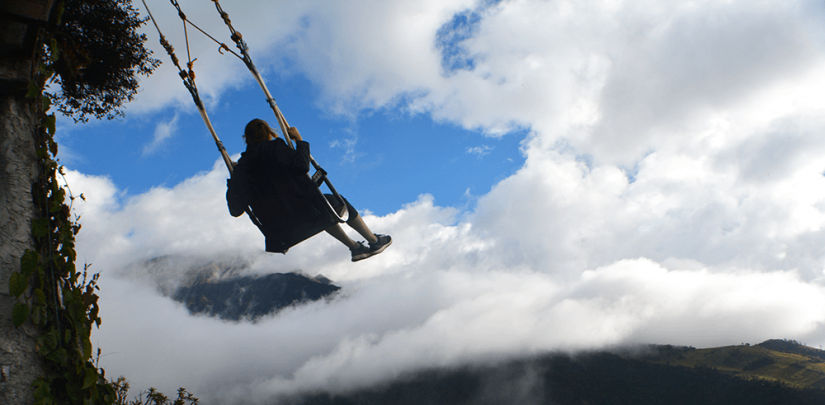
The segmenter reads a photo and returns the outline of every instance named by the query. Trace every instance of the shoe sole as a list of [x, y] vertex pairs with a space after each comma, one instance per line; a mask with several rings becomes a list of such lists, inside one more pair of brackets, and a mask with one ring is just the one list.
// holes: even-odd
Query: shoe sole
[[370, 256], [376, 255], [382, 252], [393, 243], [391, 238], [387, 243], [378, 249], [370, 252]]
[[361, 254], [354, 256], [352, 256], [352, 262], [356, 262], [367, 258], [373, 255], [370, 253], [363, 253], [365, 254]]
[[378, 249], [377, 250], [355, 256], [352, 257], [352, 262], [356, 262], [373, 256], [378, 254], [382, 252], [393, 243], [391, 238], [390, 241]]

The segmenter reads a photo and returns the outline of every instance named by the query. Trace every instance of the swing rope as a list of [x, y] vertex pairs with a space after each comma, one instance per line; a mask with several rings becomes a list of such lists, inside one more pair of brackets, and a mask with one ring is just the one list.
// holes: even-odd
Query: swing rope
[[[199, 31], [214, 42], [219, 45], [218, 52], [222, 54], [224, 50], [229, 52], [239, 59], [243, 60], [243, 58], [239, 55], [230, 49], [226, 44], [219, 41], [212, 36], [208, 33], [189, 20], [183, 12], [178, 3], [177, 0], [170, 0], [173, 5], [177, 10], [179, 16], [183, 22], [184, 26], [184, 32], [186, 36], [186, 25], [187, 23]], [[187, 38], [187, 53], [188, 51], [188, 35]]]
[[[161, 44], [170, 56], [174, 64], [179, 69], [179, 74], [185, 86], [190, 93], [197, 108], [216, 144], [230, 173], [233, 171], [233, 163], [226, 150], [216, 133], [209, 118], [199, 94], [195, 81], [195, 74], [193, 68], [194, 60], [191, 59], [187, 37], [187, 54], [190, 58], [187, 64], [188, 72], [183, 70], [179, 64], [179, 60], [175, 54], [173, 46], [168, 42], [156, 22], [145, 0], [142, 1], [159, 34]], [[185, 21], [185, 16], [181, 12], [181, 16]], [[171, 1], [176, 4], [176, 0]]]
[[[289, 147], [295, 148], [288, 133], [289, 124], [265, 84], [261, 76], [248, 53], [248, 47], [243, 39], [242, 34], [234, 29], [228, 14], [221, 7], [218, 0], [213, 0], [221, 17], [230, 30], [232, 39], [243, 56], [238, 55], [225, 44], [217, 40], [188, 19], [176, 0], [169, 0], [176, 9], [183, 23], [186, 42], [188, 62], [187, 64], [188, 72], [182, 69], [172, 47], [162, 33], [145, 0], [142, 1], [147, 11], [160, 36], [160, 43], [164, 47], [179, 71], [179, 75], [192, 96], [202, 118], [214, 140], [231, 175], [235, 166], [217, 135], [207, 114], [198, 92], [195, 82], [195, 74], [192, 66], [197, 58], [191, 59], [188, 37], [186, 26], [187, 23], [195, 28], [219, 45], [218, 51], [221, 55], [226, 50], [244, 62], [264, 92], [268, 103], [272, 109], [278, 121], [280, 129]], [[341, 204], [343, 212], [339, 213], [323, 195], [320, 189], [316, 188], [317, 192], [326, 203], [330, 212], [336, 217], [339, 222], [346, 222], [350, 216], [344, 200], [328, 179], [326, 171], [310, 155], [310, 162], [316, 170], [313, 176], [308, 175], [313, 183], [318, 187], [322, 184], [326, 184], [334, 196]], [[248, 207], [246, 211], [255, 225], [262, 229], [262, 225]]]
[[[193, 68], [194, 60], [192, 60], [189, 50], [188, 37], [186, 42], [187, 46], [187, 55], [190, 59], [187, 64], [188, 72], [183, 70], [180, 65], [179, 60], [174, 51], [174, 47], [166, 40], [151, 12], [145, 0], [141, 0], [158, 32], [160, 38], [160, 42], [171, 58], [174, 65], [178, 68], [180, 76], [184, 85], [190, 93], [196, 106], [216, 145], [230, 174], [234, 172], [234, 163], [219, 138], [209, 118], [195, 83], [195, 74]], [[245, 211], [255, 225], [262, 230], [262, 225], [258, 218], [253, 214], [251, 210], [247, 207]], [[171, 0], [178, 8], [179, 14], [184, 21], [187, 21], [184, 14], [180, 10], [175, 0]], [[230, 50], [236, 57], [236, 54]]]
[[291, 139], [288, 134], [289, 124], [280, 110], [275, 100], [269, 91], [248, 53], [249, 48], [243, 39], [243, 35], [233, 27], [228, 14], [222, 8], [218, 0], [212, 0], [215, 4], [216, 8], [224, 22], [230, 30], [232, 40], [233, 40], [243, 56], [241, 59], [247, 66], [264, 92], [268, 103], [273, 111], [279, 124], [280, 129], [286, 140], [288, 145], [292, 146]]
[[[229, 29], [232, 39], [243, 56], [241, 59], [246, 65], [256, 80], [263, 91], [269, 104], [275, 115], [282, 133], [288, 145], [294, 148], [292, 141], [288, 134], [289, 125], [254, 64], [248, 52], [249, 48], [243, 38], [242, 34], [233, 27], [228, 13], [223, 10], [218, 0], [212, 0], [215, 4], [217, 11]], [[349, 216], [344, 199], [340, 195], [329, 180], [327, 176], [328, 173], [320, 166], [314, 158], [310, 155], [310, 162], [316, 170], [315, 175], [309, 177], [318, 186], [325, 183], [333, 195], [341, 204], [344, 209], [343, 213], [339, 214], [337, 210], [324, 198], [327, 203], [329, 209], [337, 218], [341, 222], [346, 222]], [[319, 188], [317, 193], [323, 195]]]

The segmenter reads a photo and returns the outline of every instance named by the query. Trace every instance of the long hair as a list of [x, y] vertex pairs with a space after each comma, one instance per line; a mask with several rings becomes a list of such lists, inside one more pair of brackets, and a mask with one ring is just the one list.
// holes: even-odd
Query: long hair
[[277, 138], [277, 133], [273, 131], [266, 121], [259, 119], [253, 119], [246, 125], [243, 138], [247, 144], [252, 143], [266, 141], [270, 140], [270, 135]]

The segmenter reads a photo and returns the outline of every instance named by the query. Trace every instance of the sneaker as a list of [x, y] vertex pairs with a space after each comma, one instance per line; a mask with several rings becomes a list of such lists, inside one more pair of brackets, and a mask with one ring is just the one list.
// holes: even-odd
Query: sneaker
[[369, 246], [363, 242], [356, 242], [358, 246], [354, 249], [350, 249], [352, 257], [352, 262], [354, 262], [365, 259], [369, 257], [373, 254]]
[[392, 240], [389, 235], [375, 234], [377, 241], [375, 244], [370, 243], [370, 255], [375, 255], [380, 253], [384, 251], [388, 247], [392, 244]]

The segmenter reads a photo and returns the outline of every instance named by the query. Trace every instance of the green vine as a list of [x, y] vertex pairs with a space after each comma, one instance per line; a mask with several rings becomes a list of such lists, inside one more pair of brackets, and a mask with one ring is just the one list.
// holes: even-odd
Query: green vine
[[[143, 392], [131, 402], [126, 397], [129, 386], [123, 376], [110, 382], [93, 357], [91, 338], [92, 326], [100, 327], [98, 274], [89, 275], [89, 264], [79, 271], [76, 267], [75, 238], [80, 229], [79, 216], [72, 219], [71, 205], [76, 197], [57, 179], [66, 175], [57, 158], [58, 146], [55, 140], [56, 118], [50, 111], [54, 102], [57, 110], [83, 121], [88, 113], [98, 117], [120, 115], [122, 103], [131, 100], [137, 89], [136, 73], [148, 75], [160, 62], [149, 57], [150, 53], [142, 45], [146, 38], [135, 31], [144, 22], [131, 7], [131, 0], [83, 0], [70, 2], [58, 2], [48, 26], [40, 30], [34, 72], [26, 97], [38, 123], [34, 133], [38, 178], [31, 187], [35, 216], [30, 225], [34, 249], [27, 249], [21, 259], [20, 270], [10, 275], [8, 292], [18, 300], [12, 308], [12, 321], [18, 329], [29, 320], [38, 331], [37, 347], [45, 372], [32, 383], [35, 404], [132, 405], [197, 405], [198, 399], [181, 387], [173, 401], [151, 387], [144, 401]], [[44, 92], [47, 82], [63, 91], [55, 95]], [[89, 20], [90, 15], [101, 20]], [[110, 18], [100, 17], [101, 12]]]
[[[12, 310], [12, 321], [18, 328], [29, 319], [38, 331], [37, 349], [43, 360], [44, 374], [33, 382], [35, 404], [112, 404], [116, 399], [115, 388], [105, 379], [104, 372], [92, 360], [91, 327], [100, 325], [97, 290], [98, 273], [89, 277], [87, 265], [79, 272], [76, 267], [75, 237], [81, 226], [71, 218], [71, 207], [67, 203], [67, 192], [58, 180], [58, 174], [63, 176], [64, 170], [57, 160], [58, 147], [54, 139], [56, 118], [48, 112], [51, 107], [51, 97], [43, 91], [47, 80], [54, 78], [54, 65], [61, 55], [59, 45], [47, 32], [42, 35], [46, 56], [41, 58], [27, 95], [39, 123], [34, 136], [39, 176], [31, 189], [35, 208], [35, 218], [30, 225], [35, 249], [27, 249], [21, 259], [20, 271], [10, 274], [9, 292], [18, 299]], [[77, 197], [69, 195], [69, 204]]]
[[[177, 397], [173, 401], [153, 388], [130, 401], [126, 398], [130, 384], [122, 377], [110, 382], [106, 380], [104, 370], [93, 361], [91, 337], [92, 326], [100, 326], [98, 299], [98, 273], [89, 277], [87, 264], [80, 272], [76, 267], [75, 237], [80, 230], [79, 217], [71, 218], [71, 203], [76, 198], [86, 199], [81, 194], [78, 198], [68, 193], [58, 180], [58, 175], [65, 176], [64, 169], [57, 161], [58, 146], [54, 139], [56, 118], [54, 114], [47, 114], [51, 106], [51, 98], [43, 92], [44, 79], [54, 74], [48, 63], [38, 67], [38, 75], [41, 79], [30, 87], [28, 98], [34, 100], [32, 108], [40, 117], [36, 135], [36, 153], [40, 175], [33, 187], [33, 196], [38, 217], [31, 222], [35, 249], [27, 249], [21, 260], [21, 271], [11, 273], [9, 292], [19, 300], [13, 307], [12, 320], [18, 328], [29, 319], [39, 331], [38, 350], [44, 361], [45, 374], [33, 382], [35, 404], [197, 405], [199, 400], [183, 388], [179, 388]], [[60, 53], [54, 40], [49, 47], [50, 58], [56, 58]]]

